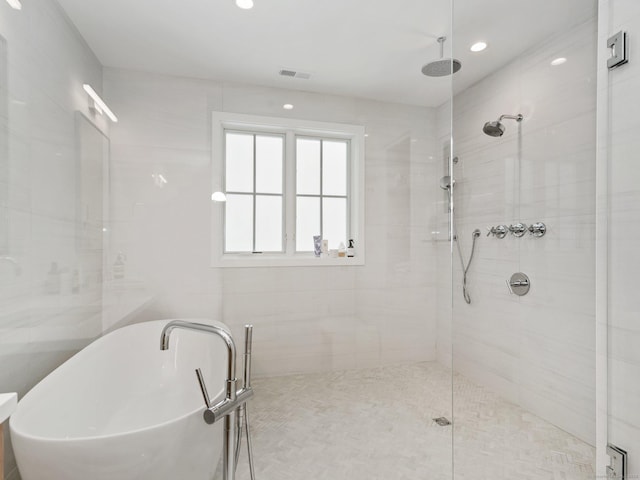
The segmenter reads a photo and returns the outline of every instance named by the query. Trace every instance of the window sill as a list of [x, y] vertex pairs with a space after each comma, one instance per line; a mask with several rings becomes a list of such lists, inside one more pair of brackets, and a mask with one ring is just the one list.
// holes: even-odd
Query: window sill
[[259, 267], [306, 267], [345, 266], [361, 266], [365, 264], [364, 256], [330, 258], [332, 257], [318, 257], [306, 255], [287, 256], [281, 255], [256, 254], [252, 255], [244, 255], [240, 254], [236, 255], [229, 254], [215, 260], [212, 266], [215, 268], [236, 268]]

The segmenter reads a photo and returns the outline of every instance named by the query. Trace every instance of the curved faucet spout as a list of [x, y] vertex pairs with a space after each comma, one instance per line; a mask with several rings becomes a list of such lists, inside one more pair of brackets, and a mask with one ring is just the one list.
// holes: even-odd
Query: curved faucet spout
[[230, 334], [225, 330], [217, 326], [179, 320], [174, 320], [167, 323], [162, 330], [160, 341], [160, 350], [168, 350], [170, 338], [172, 331], [177, 328], [202, 332], [216, 335], [222, 338], [225, 342], [227, 346], [228, 356], [228, 361], [227, 380], [231, 381], [236, 379], [235, 374], [236, 349], [234, 341]]
[[[226, 330], [216, 326], [179, 320], [174, 320], [167, 323], [163, 328], [160, 340], [160, 350], [168, 350], [170, 337], [173, 330], [178, 328], [202, 332], [216, 335], [222, 338], [226, 343], [228, 355], [228, 364], [225, 399], [212, 407], [206, 390], [201, 372], [196, 370], [207, 408], [203, 415], [205, 422], [212, 425], [219, 417], [224, 417], [223, 466], [223, 480], [235, 480], [235, 472], [233, 444], [235, 435], [235, 413], [238, 408], [235, 371], [236, 351], [234, 340]], [[250, 390], [241, 393], [248, 398], [254, 393]]]

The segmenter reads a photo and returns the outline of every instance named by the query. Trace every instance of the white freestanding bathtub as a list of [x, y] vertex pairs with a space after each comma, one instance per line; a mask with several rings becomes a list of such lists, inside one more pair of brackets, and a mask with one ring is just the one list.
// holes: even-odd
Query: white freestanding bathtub
[[[127, 326], [98, 339], [55, 370], [23, 397], [10, 420], [11, 438], [22, 480], [210, 480], [213, 476], [222, 450], [222, 422], [209, 426], [203, 419], [204, 403], [195, 372], [195, 368], [201, 368], [213, 400], [222, 398], [225, 383], [227, 358], [225, 344], [219, 337], [181, 329], [173, 330], [168, 351], [160, 351], [160, 336], [162, 328], [169, 320], [163, 320]], [[200, 323], [215, 323], [204, 319], [188, 319]]]

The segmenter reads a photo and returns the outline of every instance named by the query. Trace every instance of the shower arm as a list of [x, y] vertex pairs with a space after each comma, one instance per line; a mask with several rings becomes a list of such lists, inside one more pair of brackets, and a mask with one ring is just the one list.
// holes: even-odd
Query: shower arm
[[498, 120], [499, 122], [503, 120], [504, 119], [511, 119], [516, 121], [519, 122], [523, 120], [523, 116], [522, 114], [514, 115], [508, 115], [504, 114], [506, 115], [501, 115]]

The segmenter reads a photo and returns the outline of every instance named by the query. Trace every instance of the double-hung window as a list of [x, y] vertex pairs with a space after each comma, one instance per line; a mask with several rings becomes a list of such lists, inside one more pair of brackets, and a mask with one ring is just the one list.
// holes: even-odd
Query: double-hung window
[[[223, 190], [226, 196], [226, 203], [212, 202], [213, 266], [360, 265], [364, 263], [364, 128], [359, 126], [213, 112], [213, 190]], [[338, 257], [327, 255], [317, 258], [314, 254], [314, 235], [327, 240], [330, 251], [355, 241], [356, 257]]]

